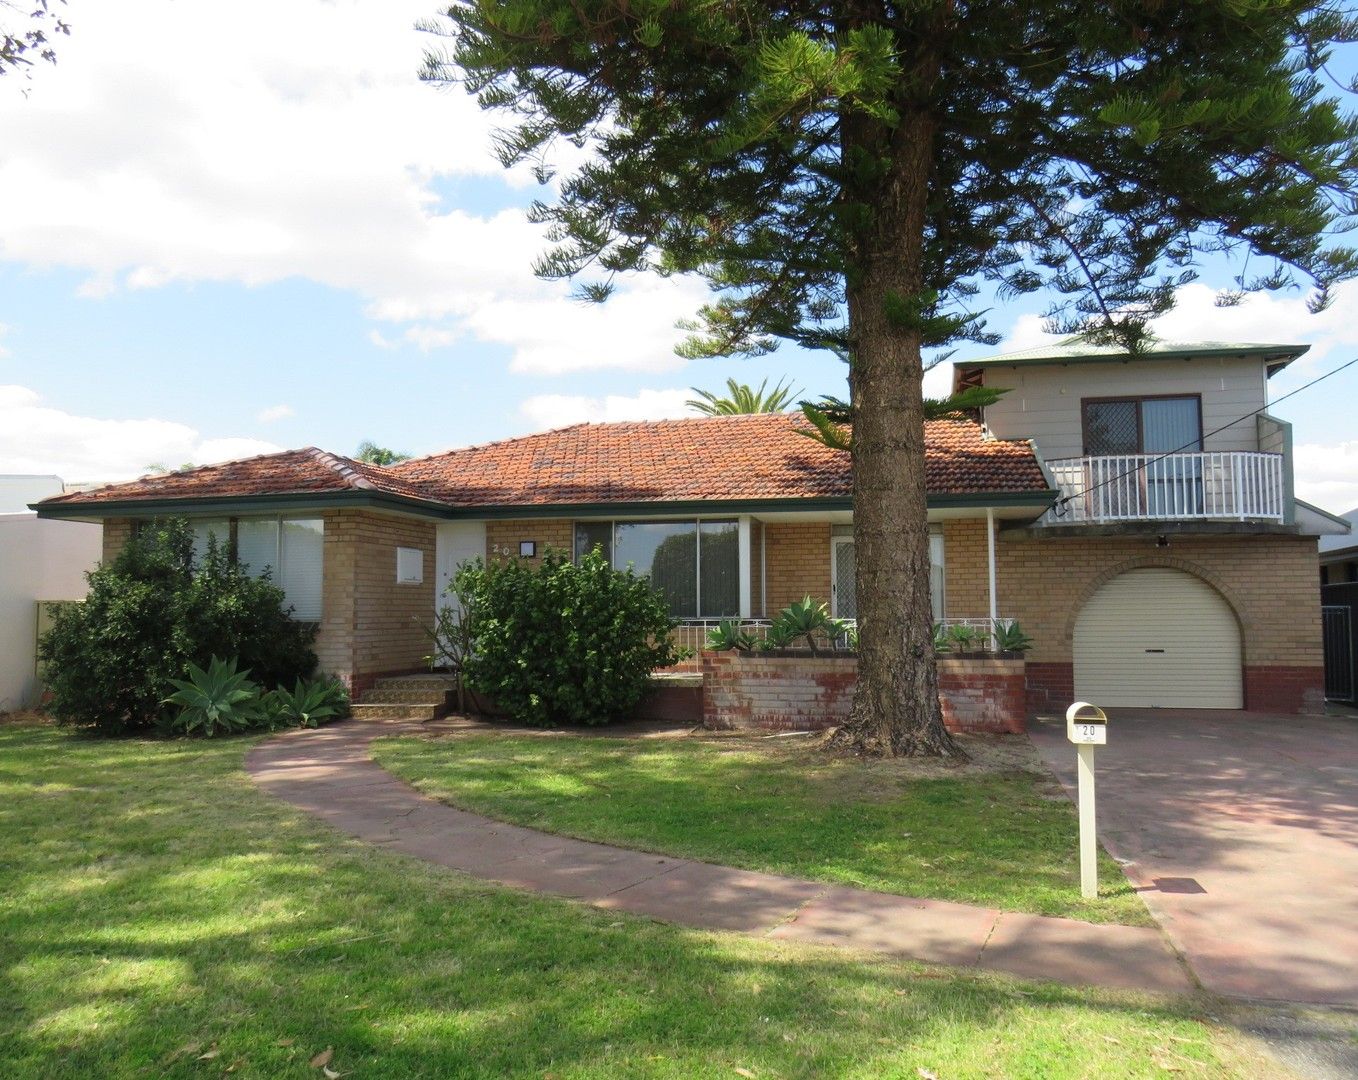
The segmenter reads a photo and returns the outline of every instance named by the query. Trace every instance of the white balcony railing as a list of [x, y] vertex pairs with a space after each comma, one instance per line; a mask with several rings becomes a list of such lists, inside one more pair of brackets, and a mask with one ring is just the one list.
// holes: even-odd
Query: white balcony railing
[[1056, 460], [1047, 463], [1065, 499], [1040, 519], [1043, 525], [1153, 521], [1284, 521], [1285, 505], [1284, 460], [1281, 454], [1249, 452], [1201, 452], [1166, 455], [1117, 455]]

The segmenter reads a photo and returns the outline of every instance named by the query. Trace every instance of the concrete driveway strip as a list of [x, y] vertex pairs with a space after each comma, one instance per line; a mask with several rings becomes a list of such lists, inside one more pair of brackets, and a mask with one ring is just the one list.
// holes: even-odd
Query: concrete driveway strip
[[[1275, 717], [1256, 714], [1127, 710], [1110, 714], [1108, 746], [1097, 749], [1098, 828], [1106, 848], [1123, 862], [1128, 875], [1205, 987], [1223, 995], [1358, 1007], [1358, 720], [1336, 717]], [[1045, 760], [1069, 789], [1075, 784], [1075, 749], [1065, 740], [1064, 725], [1043, 721], [1031, 733]]]
[[890, 895], [646, 853], [553, 835], [489, 819], [430, 800], [369, 759], [368, 744], [378, 736], [420, 731], [418, 726], [350, 722], [315, 731], [294, 731], [257, 746], [247, 757], [247, 771], [262, 789], [367, 842], [489, 881], [694, 927], [818, 943], [1080, 985], [1106, 985], [1172, 993], [1191, 991], [1191, 980], [1161, 934], [1154, 929], [1086, 924], [1064, 919], [1004, 914], [994, 909]]

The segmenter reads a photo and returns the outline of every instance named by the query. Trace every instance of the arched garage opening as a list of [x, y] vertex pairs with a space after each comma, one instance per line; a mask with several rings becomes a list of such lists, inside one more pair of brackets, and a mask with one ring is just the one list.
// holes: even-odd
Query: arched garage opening
[[1183, 571], [1165, 568], [1140, 568], [1127, 571], [1104, 584], [1088, 601], [1076, 620], [1073, 639], [1075, 697], [1103, 706], [1132, 707], [1239, 709], [1243, 707], [1241, 632], [1234, 613], [1222, 596], [1203, 580]]

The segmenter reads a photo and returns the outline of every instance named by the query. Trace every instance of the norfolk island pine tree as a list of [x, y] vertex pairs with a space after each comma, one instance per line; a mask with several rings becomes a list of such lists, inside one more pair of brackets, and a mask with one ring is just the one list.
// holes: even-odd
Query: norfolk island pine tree
[[423, 27], [446, 39], [428, 52], [425, 79], [463, 82], [486, 108], [505, 111], [499, 151], [505, 165], [534, 161], [546, 181], [545, 150], [563, 137], [593, 151], [532, 213], [554, 244], [536, 267], [546, 277], [576, 279], [583, 298], [606, 301], [619, 274], [702, 274], [714, 290], [680, 351], [693, 357], [763, 354], [785, 340], [848, 360], [850, 403], [830, 415], [851, 421], [860, 678], [852, 714], [832, 744], [876, 754], [958, 754], [941, 721], [933, 656], [923, 439], [925, 353], [958, 341], [996, 341], [969, 302], [985, 284], [1003, 298], [1049, 289], [1051, 328], [1137, 348], [1206, 255], [1242, 255], [1228, 303], [1253, 290], [1306, 286], [1315, 311], [1358, 269], [1355, 253], [1333, 239], [1353, 223], [1358, 130], [1325, 72], [1334, 45], [1355, 36], [1355, 23], [1338, 4], [1287, 0], [947, 2], [692, 0], [463, 0]]

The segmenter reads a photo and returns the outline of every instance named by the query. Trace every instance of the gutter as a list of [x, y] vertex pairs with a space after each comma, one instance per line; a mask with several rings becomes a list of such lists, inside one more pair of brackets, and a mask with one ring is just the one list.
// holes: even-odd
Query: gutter
[[[445, 520], [520, 519], [660, 514], [693, 515], [823, 511], [853, 511], [853, 500], [848, 495], [797, 499], [646, 501], [458, 506], [378, 492], [356, 490], [324, 493], [284, 493], [215, 498], [119, 500], [30, 504], [40, 518], [67, 520], [101, 521], [107, 518], [261, 512], [355, 508], [386, 510]], [[1035, 491], [943, 494], [928, 496], [927, 505], [930, 509], [1004, 507], [1044, 508], [1060, 495], [1054, 487]]]

